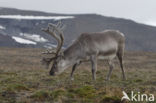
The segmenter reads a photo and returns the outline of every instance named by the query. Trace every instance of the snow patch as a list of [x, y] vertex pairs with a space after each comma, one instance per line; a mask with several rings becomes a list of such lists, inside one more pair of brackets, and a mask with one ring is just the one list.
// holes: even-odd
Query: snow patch
[[39, 42], [43, 42], [41, 43], [46, 42], [48, 41], [48, 40], [44, 38], [39, 35], [35, 34], [21, 33], [20, 32], [20, 36], [23, 36], [27, 39], [34, 40], [32, 41]]
[[7, 28], [5, 27], [1, 25], [0, 24], [0, 29], [4, 29], [3, 30]]
[[19, 19], [33, 20], [39, 20], [43, 19], [47, 20], [52, 19], [56, 20], [67, 19], [71, 19], [75, 17], [73, 16], [30, 16], [16, 15], [0, 15], [0, 18], [11, 19], [17, 19], [21, 20]]
[[44, 47], [50, 49], [58, 47], [57, 46], [57, 45], [49, 43], [48, 42], [45, 46], [44, 44]]
[[145, 22], [145, 24], [153, 26], [156, 26], [156, 21], [149, 21]]
[[[45, 45], [44, 46], [44, 47], [49, 49], [56, 48], [58, 46], [56, 44], [48, 43]], [[62, 48], [63, 49], [65, 49], [64, 45]]]
[[23, 44], [31, 44], [36, 45], [37, 43], [32, 41], [21, 38], [20, 37], [12, 36], [12, 40], [13, 39], [17, 42]]

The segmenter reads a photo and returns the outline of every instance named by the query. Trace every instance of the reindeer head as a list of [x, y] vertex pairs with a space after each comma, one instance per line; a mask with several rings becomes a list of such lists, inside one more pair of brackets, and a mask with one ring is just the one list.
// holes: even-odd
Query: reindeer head
[[53, 54], [54, 56], [50, 58], [43, 58], [42, 61], [44, 63], [48, 66], [49, 66], [50, 62], [53, 61], [53, 64], [50, 71], [50, 75], [53, 75], [58, 74], [62, 72], [64, 68], [64, 63], [65, 63], [63, 52], [61, 50], [62, 45], [63, 47], [64, 36], [63, 38], [63, 33], [62, 31], [65, 26], [60, 23], [62, 22], [58, 22], [58, 23], [57, 25], [50, 23], [49, 23], [47, 28], [45, 29], [43, 29], [41, 30], [49, 34], [54, 37], [57, 41], [57, 44], [56, 51], [52, 51], [52, 52], [48, 50], [45, 52], [42, 53], [45, 54]]

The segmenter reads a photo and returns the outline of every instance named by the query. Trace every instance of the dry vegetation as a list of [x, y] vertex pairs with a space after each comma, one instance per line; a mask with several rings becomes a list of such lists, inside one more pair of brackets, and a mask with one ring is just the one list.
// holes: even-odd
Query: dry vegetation
[[69, 75], [71, 68], [67, 69], [65, 72], [60, 75], [55, 77], [49, 76], [49, 70], [44, 69], [44, 67], [40, 64], [41, 54], [42, 49], [31, 49], [27, 48], [23, 49], [11, 48], [0, 48], [0, 103], [119, 103], [122, 96], [122, 92], [123, 90], [130, 94], [131, 90], [138, 92], [139, 91], [142, 93], [153, 93], [156, 97], [156, 53], [138, 52], [126, 52], [124, 59], [124, 65], [126, 72], [128, 80], [126, 81], [122, 81], [120, 68], [117, 60], [115, 60], [115, 68], [113, 71], [110, 82], [105, 82], [105, 78], [108, 71], [108, 67], [107, 63], [103, 61], [99, 61], [98, 64], [97, 78], [96, 83], [92, 81], [90, 69], [90, 63], [85, 63], [78, 67], [74, 75], [75, 79], [72, 83], [69, 79]]

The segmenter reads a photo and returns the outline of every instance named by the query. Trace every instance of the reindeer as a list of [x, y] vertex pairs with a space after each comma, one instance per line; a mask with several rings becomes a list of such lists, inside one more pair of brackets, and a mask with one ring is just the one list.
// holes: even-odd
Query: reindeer
[[102, 32], [88, 33], [82, 33], [69, 47], [62, 51], [61, 52], [61, 48], [63, 45], [64, 38], [63, 36], [62, 27], [63, 27], [61, 23], [58, 23], [57, 25], [50, 23], [49, 23], [47, 28], [41, 30], [49, 34], [54, 37], [57, 41], [58, 44], [55, 52], [53, 51], [48, 51], [44, 54], [53, 54], [54, 56], [50, 58], [43, 58], [42, 61], [49, 65], [50, 62], [53, 61], [53, 64], [49, 73], [53, 76], [61, 73], [67, 68], [71, 66], [73, 66], [72, 69], [70, 76], [71, 80], [73, 80], [73, 74], [77, 66], [81, 64], [84, 60], [89, 60], [91, 63], [92, 79], [95, 80], [96, 80], [97, 60], [97, 59], [102, 57], [104, 59], [108, 60], [109, 66], [110, 68], [106, 78], [106, 80], [109, 80], [113, 69], [114, 67], [112, 60], [117, 56], [119, 60], [122, 73], [123, 79], [126, 80], [125, 72], [123, 66], [123, 59], [125, 43], [125, 39], [124, 34], [120, 32], [117, 30], [106, 30]]

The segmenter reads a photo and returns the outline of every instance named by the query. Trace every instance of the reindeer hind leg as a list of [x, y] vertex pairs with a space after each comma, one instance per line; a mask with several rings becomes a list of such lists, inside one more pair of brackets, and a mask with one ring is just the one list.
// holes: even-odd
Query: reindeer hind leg
[[122, 72], [123, 80], [126, 80], [125, 71], [124, 72], [123, 61], [124, 49], [122, 48], [120, 48], [117, 54], [117, 56], [119, 60], [120, 65]]

